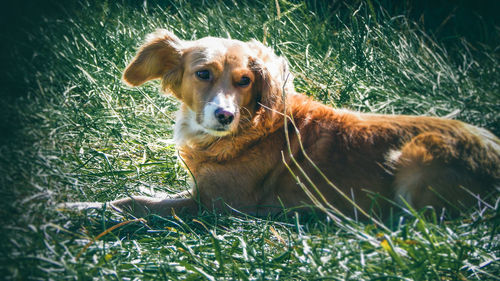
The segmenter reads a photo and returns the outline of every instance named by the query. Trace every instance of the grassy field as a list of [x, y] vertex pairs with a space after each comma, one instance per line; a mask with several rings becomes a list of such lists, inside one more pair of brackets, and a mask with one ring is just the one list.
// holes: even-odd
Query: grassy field
[[314, 216], [308, 217], [262, 218], [209, 214], [194, 218], [170, 218], [150, 217], [146, 220], [134, 221], [106, 210], [92, 210], [82, 213], [57, 210], [57, 203], [69, 201], [109, 201], [126, 194], [173, 193], [186, 189], [188, 176], [177, 161], [172, 136], [174, 113], [180, 104], [173, 97], [158, 94], [157, 81], [138, 88], [128, 88], [120, 81], [121, 73], [146, 34], [158, 28], [168, 28], [184, 39], [194, 39], [209, 35], [246, 40], [257, 38], [287, 57], [296, 76], [295, 88], [327, 104], [369, 112], [447, 116], [487, 128], [500, 135], [500, 91], [499, 28], [485, 26], [477, 32], [485, 35], [471, 44], [461, 35], [448, 32], [445, 38], [425, 31], [406, 14], [404, 7], [387, 12], [370, 1], [354, 1], [352, 6], [315, 1], [265, 1], [248, 3], [244, 1], [204, 1], [114, 2], [90, 0], [57, 8], [60, 13], [29, 20], [17, 37], [2, 36], [4, 41], [12, 43], [4, 67], [1, 128], [4, 134], [0, 143], [1, 207], [0, 277], [16, 280], [185, 280], [256, 280], [500, 280], [500, 212], [498, 201], [463, 212], [463, 216], [455, 220], [443, 220], [439, 214], [424, 216], [419, 209], [403, 217], [395, 215], [385, 221], [386, 229], [366, 221], [346, 220], [340, 223]]

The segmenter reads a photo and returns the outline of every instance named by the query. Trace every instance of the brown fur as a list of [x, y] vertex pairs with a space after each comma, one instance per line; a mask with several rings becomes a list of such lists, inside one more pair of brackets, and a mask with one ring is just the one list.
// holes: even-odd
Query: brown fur
[[[399, 202], [405, 201], [418, 208], [428, 205], [438, 208], [447, 207], [449, 203], [468, 206], [478, 201], [459, 186], [483, 197], [492, 192], [500, 183], [500, 141], [488, 131], [457, 121], [428, 117], [365, 114], [330, 108], [295, 92], [286, 62], [260, 43], [214, 38], [206, 38], [195, 41], [182, 41], [168, 31], [160, 30], [150, 36], [125, 71], [123, 78], [129, 85], [137, 86], [151, 79], [161, 79], [163, 90], [174, 94], [182, 103], [181, 113], [176, 125], [176, 130], [179, 153], [194, 178], [194, 184], [189, 196], [166, 199], [143, 197], [126, 198], [112, 202], [113, 207], [141, 216], [151, 213], [170, 215], [172, 211], [196, 213], [201, 206], [219, 211], [231, 209], [261, 215], [280, 212], [283, 207], [290, 208], [312, 203], [283, 162], [283, 157], [294, 173], [310, 188], [304, 176], [292, 162], [288, 152], [284, 126], [284, 112], [291, 117], [296, 127], [289, 120], [288, 125], [291, 152], [299, 165], [316, 185], [329, 203], [350, 216], [354, 207], [327, 183], [308, 160], [306, 154], [333, 183], [365, 210], [369, 210], [374, 202], [368, 192]], [[218, 136], [194, 129], [187, 117], [191, 113], [195, 114], [198, 123], [204, 118], [203, 109], [215, 94], [222, 92], [233, 97], [240, 110], [239, 120], [228, 135]], [[192, 78], [198, 62], [205, 68], [214, 73], [214, 79], [208, 83]], [[244, 89], [234, 84], [243, 75], [251, 77], [251, 84]], [[384, 213], [391, 207], [387, 200], [377, 200], [378, 206]], [[304, 150], [302, 151], [297, 134], [299, 134]]]

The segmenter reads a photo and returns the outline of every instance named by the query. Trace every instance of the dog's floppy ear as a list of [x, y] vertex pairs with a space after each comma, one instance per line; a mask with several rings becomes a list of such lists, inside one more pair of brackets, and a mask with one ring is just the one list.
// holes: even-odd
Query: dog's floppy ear
[[277, 56], [272, 49], [255, 40], [253, 40], [246, 43], [257, 53], [255, 57], [251, 63], [251, 67], [257, 75], [258, 79], [256, 87], [258, 99], [260, 105], [259, 112], [262, 112], [268, 120], [273, 118], [274, 114], [282, 110], [283, 92], [288, 93], [293, 92], [293, 76], [289, 71], [288, 66], [288, 62], [282, 57]]
[[170, 73], [178, 70], [181, 64], [182, 48], [183, 42], [172, 33], [164, 29], [160, 29], [155, 32], [148, 35], [144, 43], [140, 48], [136, 55], [126, 68], [123, 75], [123, 80], [128, 84], [132, 86], [138, 86], [150, 80], [160, 78], [165, 78]]

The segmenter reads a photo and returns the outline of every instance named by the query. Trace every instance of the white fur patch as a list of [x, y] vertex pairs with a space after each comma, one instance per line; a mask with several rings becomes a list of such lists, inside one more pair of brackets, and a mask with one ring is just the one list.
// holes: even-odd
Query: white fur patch
[[392, 164], [397, 163], [402, 154], [401, 150], [390, 150], [387, 154], [386, 158], [389, 163]]
[[[225, 135], [229, 134], [231, 129], [238, 121], [238, 114], [239, 116], [238, 108], [235, 103], [235, 97], [231, 95], [225, 95], [222, 93], [220, 93], [215, 96], [213, 100], [209, 102], [204, 106], [203, 113], [202, 127], [209, 133], [218, 136]], [[227, 126], [221, 125], [215, 116], [215, 111], [220, 108], [233, 114], [234, 118], [233, 122]]]

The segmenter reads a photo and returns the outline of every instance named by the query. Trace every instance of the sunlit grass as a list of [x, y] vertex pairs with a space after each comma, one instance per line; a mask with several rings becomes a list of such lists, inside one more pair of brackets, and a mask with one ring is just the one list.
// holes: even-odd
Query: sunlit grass
[[440, 218], [413, 213], [401, 218], [395, 215], [386, 222], [388, 231], [367, 222], [346, 221], [340, 224], [313, 215], [309, 217], [258, 218], [208, 214], [195, 218], [152, 218], [121, 225], [112, 231], [99, 236], [111, 227], [129, 220], [106, 210], [92, 210], [84, 214], [59, 211], [54, 206], [65, 201], [108, 201], [128, 194], [141, 194], [147, 191], [173, 193], [187, 188], [187, 174], [178, 163], [171, 139], [174, 113], [179, 104], [172, 96], [159, 95], [155, 81], [138, 88], [127, 88], [120, 80], [122, 71], [147, 33], [159, 28], [168, 28], [185, 40], [211, 35], [246, 40], [253, 38], [263, 41], [288, 59], [296, 78], [296, 89], [333, 106], [372, 112], [451, 116], [499, 132], [499, 54], [485, 46], [471, 46], [466, 42], [445, 48], [404, 16], [393, 17], [377, 10], [376, 17], [364, 3], [354, 7], [298, 4], [279, 1], [279, 14], [275, 1], [250, 4], [242, 1], [196, 4], [183, 0], [149, 5], [84, 1], [56, 18], [51, 17], [28, 31], [30, 55], [15, 57], [18, 67], [9, 75], [19, 77], [25, 91], [10, 108], [19, 115], [21, 135], [12, 145], [0, 147], [4, 203], [0, 211], [3, 218], [0, 268], [15, 279], [162, 279], [226, 279], [431, 280], [498, 280], [500, 274], [498, 220], [498, 207], [469, 210], [465, 218], [443, 222]]

